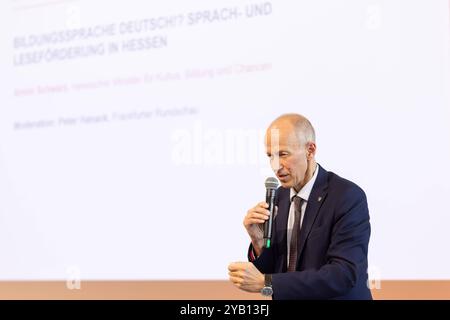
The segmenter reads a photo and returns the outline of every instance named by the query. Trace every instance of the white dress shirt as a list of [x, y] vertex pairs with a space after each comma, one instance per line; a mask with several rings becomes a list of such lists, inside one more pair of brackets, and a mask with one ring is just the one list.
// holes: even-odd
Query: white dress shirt
[[292, 187], [290, 190], [290, 197], [291, 203], [289, 213], [287, 229], [287, 264], [289, 264], [290, 244], [291, 236], [295, 218], [295, 208], [293, 198], [297, 196], [303, 199], [301, 208], [300, 223], [299, 227], [301, 228], [302, 223], [308, 200], [314, 184], [318, 174], [318, 167], [317, 164], [314, 173], [312, 177], [303, 187], [298, 193]]

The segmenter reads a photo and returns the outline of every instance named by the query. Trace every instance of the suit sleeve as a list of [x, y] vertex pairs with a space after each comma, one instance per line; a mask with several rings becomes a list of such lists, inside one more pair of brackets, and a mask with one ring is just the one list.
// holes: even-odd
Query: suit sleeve
[[253, 243], [250, 243], [247, 255], [248, 259], [249, 262], [253, 262], [257, 259], [257, 255], [252, 244]]
[[[256, 257], [254, 260], [250, 260], [248, 261], [252, 262], [261, 273], [266, 274], [266, 273], [271, 274], [274, 272], [275, 268], [275, 264], [274, 259], [275, 255], [273, 251], [275, 247], [270, 247], [272, 248], [264, 248], [260, 256]], [[250, 243], [250, 247], [249, 251], [252, 250], [254, 254], [252, 245]]]
[[330, 241], [326, 256], [326, 263], [321, 268], [287, 273], [272, 274], [272, 281], [275, 299], [328, 299], [337, 297], [347, 294], [355, 285], [359, 277], [367, 275], [367, 250], [370, 234], [370, 227], [367, 201], [364, 193], [359, 187], [355, 186], [344, 192], [336, 208]]
[[[259, 271], [265, 274], [267, 273], [272, 274], [275, 269], [275, 262], [276, 252], [274, 252], [276, 246], [272, 246], [269, 248], [264, 248], [260, 256], [257, 256], [252, 244], [251, 242], [248, 251], [248, 257], [249, 261], [253, 263]], [[272, 243], [275, 243], [275, 239], [276, 235], [273, 233]], [[276, 230], [275, 225], [276, 218], [273, 223], [274, 230]]]

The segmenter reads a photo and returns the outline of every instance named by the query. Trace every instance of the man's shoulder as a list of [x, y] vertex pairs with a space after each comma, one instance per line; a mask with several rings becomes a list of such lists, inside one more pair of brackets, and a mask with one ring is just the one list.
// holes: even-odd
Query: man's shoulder
[[[328, 190], [328, 193], [332, 195], [342, 199], [349, 198], [353, 198], [366, 199], [366, 195], [363, 189], [359, 185], [352, 181], [348, 179], [342, 177], [334, 172], [325, 170], [324, 168], [319, 165], [319, 171], [318, 176], [312, 189], [324, 189]], [[284, 188], [280, 186], [276, 192], [276, 199], [277, 203], [282, 200], [290, 198], [290, 189]]]
[[329, 202], [334, 208], [337, 219], [348, 213], [353, 213], [347, 217], [368, 219], [368, 203], [366, 195], [364, 191], [359, 185], [332, 172], [328, 172], [328, 195], [327, 195]]
[[366, 195], [363, 189], [359, 185], [352, 181], [348, 179], [344, 178], [337, 174], [333, 172], [324, 170], [327, 176], [328, 192], [340, 198], [349, 198], [347, 197], [356, 198], [366, 198]]

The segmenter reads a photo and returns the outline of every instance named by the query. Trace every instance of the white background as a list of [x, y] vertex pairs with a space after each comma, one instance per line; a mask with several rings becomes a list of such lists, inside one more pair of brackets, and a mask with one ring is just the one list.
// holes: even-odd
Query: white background
[[[318, 161], [323, 167], [359, 184], [367, 192], [372, 226], [369, 254], [370, 277], [386, 279], [450, 279], [449, 227], [450, 164], [449, 51], [449, 6], [447, 0], [341, 1], [136, 1], [77, 0], [56, 2], [12, 0], [0, 3], [0, 251], [2, 256], [0, 279], [65, 279], [72, 270], [77, 270], [83, 279], [226, 279], [228, 262], [245, 259], [249, 239], [241, 223], [247, 209], [264, 199], [264, 180], [270, 173], [264, 153], [262, 134], [272, 119], [285, 112], [297, 112], [309, 117], [317, 131]], [[14, 50], [14, 37], [170, 15], [180, 15], [236, 6], [243, 14], [239, 19], [189, 25], [185, 19], [179, 27], [65, 44], [29, 48], [28, 51], [93, 43], [161, 35], [167, 36], [168, 45], [164, 48], [26, 65], [14, 65], [14, 57], [27, 50]], [[116, 86], [117, 79], [143, 79], [144, 74], [178, 75], [178, 79]], [[246, 5], [266, 3], [266, 14], [250, 18], [245, 16]], [[75, 91], [76, 84], [107, 82], [110, 86]], [[144, 113], [153, 116], [125, 120], [114, 115]], [[83, 118], [106, 115], [107, 122], [85, 123]], [[65, 85], [66, 91], [37, 93], [39, 89]], [[54, 121], [52, 127], [32, 127], [41, 120]], [[242, 65], [259, 66], [257, 71], [241, 73]], [[229, 74], [207, 76], [210, 71], [231, 70]], [[76, 125], [68, 125], [61, 119], [75, 118]], [[18, 96], [23, 89], [35, 90], [33, 94]], [[199, 78], [185, 77], [195, 68]]]

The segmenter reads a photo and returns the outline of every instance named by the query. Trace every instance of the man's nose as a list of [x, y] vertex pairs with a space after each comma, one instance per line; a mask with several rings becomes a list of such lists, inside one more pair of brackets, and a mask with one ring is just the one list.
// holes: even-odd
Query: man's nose
[[276, 173], [282, 168], [282, 166], [280, 162], [279, 157], [273, 157], [270, 161], [271, 166], [272, 170]]

